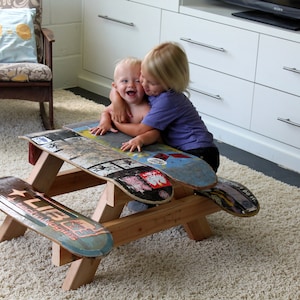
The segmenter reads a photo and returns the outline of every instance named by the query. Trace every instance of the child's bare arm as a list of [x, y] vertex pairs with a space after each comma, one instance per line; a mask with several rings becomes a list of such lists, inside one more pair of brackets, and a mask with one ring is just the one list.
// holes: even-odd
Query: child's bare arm
[[122, 123], [114, 122], [116, 128], [120, 131], [124, 133], [133, 137], [143, 134], [148, 131], [154, 129], [154, 128], [149, 126], [142, 123]]
[[131, 152], [135, 151], [136, 149], [140, 152], [143, 150], [141, 150], [144, 145], [149, 145], [154, 143], [160, 141], [160, 133], [158, 130], [154, 129], [152, 129], [142, 134], [137, 136], [126, 142], [122, 144], [121, 149], [121, 150], [125, 151], [129, 150]]
[[101, 114], [99, 124], [95, 127], [90, 129], [90, 131], [92, 134], [99, 135], [103, 135], [108, 131], [117, 132], [117, 130], [113, 128], [112, 124], [110, 111], [111, 107], [112, 106], [108, 106]]
[[115, 121], [121, 123], [125, 123], [130, 122], [130, 119], [132, 116], [131, 112], [127, 104], [121, 97], [115, 88], [112, 88], [110, 93], [110, 97], [112, 108], [111, 117], [112, 121]]

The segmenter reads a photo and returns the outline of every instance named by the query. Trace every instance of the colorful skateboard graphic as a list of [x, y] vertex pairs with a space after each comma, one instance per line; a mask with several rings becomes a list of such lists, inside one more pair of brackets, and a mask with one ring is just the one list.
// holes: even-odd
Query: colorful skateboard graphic
[[102, 136], [98, 136], [92, 135], [89, 131], [89, 129], [96, 126], [99, 122], [85, 122], [64, 126], [75, 132], [113, 150], [118, 153], [121, 153], [142, 164], [150, 166], [161, 171], [171, 178], [192, 188], [199, 189], [206, 189], [215, 185], [217, 181], [217, 178], [215, 173], [209, 165], [203, 160], [195, 156], [183, 152], [163, 144], [155, 144], [147, 146], [144, 146], [142, 152], [137, 152], [121, 151], [120, 149], [122, 142], [128, 141], [130, 137], [120, 132], [114, 133], [109, 132]]
[[204, 190], [198, 191], [196, 193], [207, 197], [214, 201], [218, 205], [227, 212], [236, 216], [243, 217], [248, 217], [256, 215], [259, 211], [260, 207], [258, 201], [251, 191], [243, 185], [237, 182], [222, 178], [218, 178], [218, 183], [212, 188], [208, 190]]
[[6, 177], [0, 179], [0, 209], [5, 213], [13, 218], [25, 226], [33, 230], [55, 242], [75, 255], [81, 257], [100, 257], [109, 253], [113, 246], [112, 235], [101, 224], [90, 219], [66, 207], [41, 193], [34, 191], [30, 185], [22, 180], [15, 177]]
[[119, 149], [123, 141], [128, 141], [130, 137], [122, 133], [108, 133], [103, 136], [95, 136], [89, 133], [89, 129], [96, 126], [99, 122], [93, 122], [89, 121], [65, 126], [67, 127], [83, 136], [96, 141], [102, 145], [111, 148], [120, 153], [124, 153], [133, 159], [144, 164], [148, 165], [160, 170], [173, 179], [185, 184], [195, 189], [197, 194], [203, 195], [214, 201], [220, 208], [229, 213], [239, 217], [252, 216], [258, 213], [259, 209], [259, 204], [255, 196], [244, 186], [239, 183], [224, 179], [217, 179], [216, 175], [208, 164], [199, 158], [175, 149], [163, 144], [156, 144], [143, 147], [143, 152], [124, 152]]
[[68, 162], [77, 167], [98, 177], [112, 182], [115, 184], [132, 198], [141, 202], [152, 204], [160, 204], [170, 201], [173, 195], [173, 188], [168, 178], [161, 172], [151, 167], [141, 164], [121, 153], [115, 151], [97, 143], [91, 139], [85, 138], [70, 130], [64, 129], [48, 131], [30, 134], [20, 138], [28, 140], [39, 148], [52, 154]]

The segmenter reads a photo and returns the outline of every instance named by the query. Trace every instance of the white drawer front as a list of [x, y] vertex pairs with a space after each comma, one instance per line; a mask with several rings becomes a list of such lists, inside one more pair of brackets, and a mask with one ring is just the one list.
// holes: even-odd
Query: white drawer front
[[300, 148], [300, 97], [298, 97], [258, 85], [255, 85], [255, 94], [253, 106], [253, 115], [251, 125], [251, 130], [266, 136], [295, 147]]
[[160, 8], [174, 11], [178, 12], [179, 10], [179, 0], [130, 0], [130, 1], [139, 3]]
[[184, 15], [180, 15], [175, 13], [163, 11], [162, 16], [162, 22], [161, 41], [169, 41], [171, 40], [179, 42], [183, 45], [187, 53], [190, 62], [212, 69], [216, 70], [248, 80], [254, 81], [258, 42], [258, 34], [256, 33], [217, 23]]
[[238, 126], [248, 129], [250, 128], [251, 111], [253, 90], [254, 84], [228, 75], [213, 71], [194, 65], [190, 65], [191, 81], [190, 88], [191, 98], [190, 98], [200, 115], [203, 113]]
[[[86, 0], [84, 16], [83, 66], [85, 70], [95, 73], [108, 78], [112, 79], [114, 66], [118, 60], [126, 56], [134, 56], [142, 59], [151, 48], [159, 43], [160, 22], [161, 16], [160, 9], [141, 5], [128, 1], [113, 0], [114, 2], [103, 0]], [[105, 15], [109, 18], [105, 20]]]
[[258, 62], [257, 69], [257, 75], [256, 82], [268, 86], [297, 95], [300, 95], [300, 43], [283, 40], [265, 35], [261, 35], [259, 46]]

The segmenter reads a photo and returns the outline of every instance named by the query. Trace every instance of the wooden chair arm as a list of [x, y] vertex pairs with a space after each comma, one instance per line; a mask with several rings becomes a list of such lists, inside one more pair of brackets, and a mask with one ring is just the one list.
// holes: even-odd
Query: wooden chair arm
[[44, 50], [43, 59], [42, 63], [43, 63], [49, 67], [52, 71], [52, 43], [55, 42], [54, 35], [52, 31], [52, 30], [46, 28], [42, 28], [43, 42], [43, 46]]
[[42, 28], [41, 31], [42, 29], [42, 33], [45, 39], [50, 43], [55, 42], [53, 31], [47, 28]]

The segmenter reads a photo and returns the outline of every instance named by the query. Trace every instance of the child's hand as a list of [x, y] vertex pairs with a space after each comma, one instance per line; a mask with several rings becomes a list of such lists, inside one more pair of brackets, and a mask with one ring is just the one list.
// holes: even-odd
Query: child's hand
[[132, 118], [132, 114], [126, 102], [121, 98], [119, 94], [115, 88], [112, 88], [110, 95], [111, 105], [112, 109], [110, 111], [111, 120], [114, 122], [122, 123], [126, 123], [130, 121], [130, 118]]
[[138, 137], [136, 137], [126, 142], [122, 143], [121, 150], [123, 151], [125, 151], [130, 150], [128, 151], [133, 152], [137, 149], [139, 153], [140, 151], [141, 153], [143, 144], [140, 138]]
[[111, 111], [111, 118], [113, 122], [124, 123], [128, 123], [130, 119], [132, 116], [131, 111], [128, 109], [122, 110], [119, 108]]
[[112, 133], [117, 133], [118, 131], [118, 130], [112, 127], [109, 127], [102, 125], [99, 124], [98, 126], [90, 129], [90, 133], [94, 134], [95, 135], [103, 135], [107, 133], [109, 131], [114, 132]]

